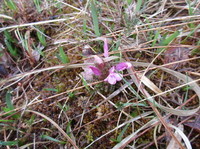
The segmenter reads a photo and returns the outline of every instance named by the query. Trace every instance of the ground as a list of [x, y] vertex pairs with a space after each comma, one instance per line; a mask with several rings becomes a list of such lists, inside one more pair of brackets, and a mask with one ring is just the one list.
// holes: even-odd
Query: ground
[[[18, 148], [23, 149], [27, 148], [56, 149], [80, 148], [101, 149], [135, 148], [139, 149], [168, 148], [172, 149], [181, 148], [200, 148], [200, 125], [199, 109], [200, 105], [200, 89], [199, 85], [200, 65], [200, 25], [200, 2], [193, 0], [189, 1], [171, 0], [129, 0], [119, 1], [113, 0], [109, 1], [103, 0], [80, 0], [76, 1], [66, 0], [48, 0], [44, 1], [34, 0], [3, 0], [0, 5], [0, 126], [0, 147], [10, 149]], [[105, 80], [110, 76], [114, 77], [115, 84]], [[118, 65], [124, 66], [123, 70], [116, 69]], [[120, 76], [120, 80], [116, 80], [115, 76]], [[111, 68], [115, 69], [111, 73]]]

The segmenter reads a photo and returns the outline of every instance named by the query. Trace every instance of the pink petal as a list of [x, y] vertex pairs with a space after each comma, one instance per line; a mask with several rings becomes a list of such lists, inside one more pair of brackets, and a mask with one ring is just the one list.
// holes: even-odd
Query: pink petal
[[116, 82], [122, 80], [122, 76], [123, 77], [121, 74], [115, 73], [110, 73], [106, 79], [103, 80], [111, 84], [112, 85], [116, 84]]
[[93, 62], [98, 64], [102, 64], [103, 62], [103, 61], [99, 56], [95, 55], [93, 55], [94, 61]]
[[115, 78], [117, 81], [121, 81], [123, 77], [121, 74], [115, 73], [114, 72]]
[[129, 62], [123, 62], [118, 64], [117, 64], [115, 68], [117, 69], [115, 70], [121, 71], [129, 68], [133, 65]]
[[108, 57], [109, 56], [108, 47], [108, 43], [106, 38], [104, 41], [104, 57]]
[[92, 66], [88, 67], [92, 70], [95, 75], [100, 76], [102, 74], [100, 70], [96, 67]]
[[114, 75], [113, 74], [109, 74], [108, 77], [103, 81], [106, 81], [112, 85], [116, 84], [117, 81]]
[[93, 71], [92, 74], [88, 74], [88, 73], [84, 71], [85, 72], [81, 72], [82, 75], [85, 80], [89, 80], [89, 81], [93, 80]]
[[88, 67], [83, 67], [84, 72], [88, 75], [93, 75], [94, 74], [92, 70]]
[[113, 68], [112, 66], [109, 70], [109, 73], [114, 73], [115, 69], [114, 65]]

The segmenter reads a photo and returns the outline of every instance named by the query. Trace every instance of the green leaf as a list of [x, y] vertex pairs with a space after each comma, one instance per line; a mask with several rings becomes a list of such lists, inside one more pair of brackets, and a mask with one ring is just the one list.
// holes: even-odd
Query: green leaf
[[35, 5], [38, 12], [41, 12], [42, 10], [40, 6], [41, 2], [40, 0], [33, 0]]
[[13, 48], [12, 44], [6, 39], [4, 40], [7, 48], [9, 52], [13, 57], [17, 57], [18, 56], [17, 51], [17, 49], [15, 48]]
[[117, 139], [111, 138], [110, 140], [113, 142], [119, 143]]
[[13, 110], [14, 108], [14, 107], [11, 100], [11, 93], [8, 91], [7, 90], [6, 97], [6, 104], [8, 108], [8, 109]]
[[128, 5], [130, 5], [132, 2], [132, 0], [127, 0]]
[[[111, 50], [114, 51], [118, 51], [120, 45], [120, 41], [117, 41], [113, 49]], [[121, 57], [122, 56], [121, 52], [117, 53], [113, 55], [116, 56]], [[118, 61], [120, 60], [115, 60]]]
[[85, 88], [89, 91], [90, 91], [90, 89], [86, 80], [82, 77], [82, 82]]
[[87, 24], [85, 23], [87, 23], [85, 18], [83, 21], [83, 32], [86, 33], [87, 29]]
[[[161, 42], [159, 45], [162, 46], [166, 46], [170, 44], [180, 33], [181, 32], [177, 31], [175, 32], [171, 35], [167, 37], [162, 41]], [[156, 52], [157, 53], [161, 53], [159, 52], [164, 51], [164, 49], [163, 48], [159, 48]]]
[[71, 129], [72, 131], [71, 126], [72, 121], [69, 121], [67, 124], [66, 131], [69, 137], [71, 137]]
[[[9, 108], [4, 107], [2, 109], [3, 111], [6, 112], [7, 114], [5, 114], [5, 116], [9, 116], [12, 115], [12, 118], [18, 119], [21, 116], [19, 114], [14, 114], [15, 112], [9, 112], [10, 111], [12, 110]], [[7, 112], [8, 112], [8, 113]], [[13, 114], [14, 114], [14, 115]]]
[[191, 4], [191, 1], [189, 0], [185, 1], [187, 2], [188, 8], [188, 12], [190, 16], [194, 15], [194, 10]]
[[[191, 51], [192, 56], [193, 55], [199, 55], [200, 53], [200, 49], [198, 48], [194, 49]], [[200, 44], [196, 44], [199, 45], [200, 45]], [[200, 42], [200, 41], [199, 40], [199, 42]]]
[[27, 122], [30, 127], [33, 123], [35, 119], [36, 115], [32, 115], [31, 117]]
[[136, 6], [136, 13], [139, 13], [140, 10], [142, 5], [142, 0], [138, 0]]
[[160, 44], [162, 46], [166, 46], [174, 40], [180, 33], [181, 32], [177, 31], [175, 32], [171, 35], [163, 40]]
[[37, 36], [39, 40], [44, 47], [46, 46], [46, 39], [43, 33], [44, 31], [43, 30], [39, 30], [38, 32], [37, 30]]
[[49, 91], [58, 92], [58, 89], [52, 88], [45, 88], [42, 90], [46, 91]]
[[0, 141], [0, 145], [9, 146], [17, 145], [18, 143], [18, 141], [9, 141], [3, 142], [5, 141]]
[[68, 95], [69, 98], [74, 98], [75, 96], [76, 95], [72, 92], [69, 92]]
[[14, 120], [1, 120], [0, 118], [0, 122], [14, 122]]
[[92, 17], [94, 28], [94, 29], [96, 36], [100, 36], [101, 35], [99, 30], [99, 26], [98, 15], [97, 8], [95, 6], [95, 1], [93, 0], [91, 0], [91, 5], [90, 10], [91, 8]]
[[70, 62], [69, 58], [68, 57], [65, 53], [63, 49], [63, 47], [59, 47], [59, 55], [57, 55], [58, 59], [60, 59], [61, 62], [65, 64]]
[[44, 139], [45, 139], [55, 142], [62, 144], [66, 144], [66, 142], [62, 141], [59, 140], [46, 135], [42, 135], [41, 138]]
[[7, 90], [6, 97], [5, 98], [7, 107], [5, 108], [4, 106], [3, 110], [4, 112], [9, 112], [8, 115], [12, 115], [13, 116], [11, 117], [16, 119], [20, 117], [20, 115], [18, 114], [13, 114], [16, 112], [11, 112], [8, 111], [10, 111], [14, 109], [14, 107], [11, 100], [11, 93], [8, 91]]
[[130, 124], [127, 124], [123, 129], [119, 135], [118, 134], [117, 141], [120, 142], [121, 142], [122, 138], [123, 140], [123, 135], [124, 135], [127, 129]]
[[192, 28], [191, 32], [188, 34], [186, 38], [182, 41], [183, 43], [187, 41], [188, 38], [192, 36], [192, 34], [193, 34], [200, 28], [200, 24], [197, 24], [199, 25], [195, 27], [194, 25], [194, 28]]
[[152, 45], [152, 47], [154, 47], [158, 38], [160, 34], [160, 31], [156, 31], [156, 33], [153, 40]]
[[17, 42], [15, 41], [17, 40], [13, 39], [10, 33], [10, 31], [9, 33], [6, 29], [4, 32], [5, 39], [6, 38], [9, 42], [13, 43]]
[[66, 102], [64, 105], [61, 105], [59, 102], [57, 105], [59, 108], [65, 112], [69, 110], [70, 108], [67, 104], [66, 106]]
[[17, 8], [15, 3], [11, 0], [4, 0], [5, 3], [8, 8], [12, 10], [17, 11]]

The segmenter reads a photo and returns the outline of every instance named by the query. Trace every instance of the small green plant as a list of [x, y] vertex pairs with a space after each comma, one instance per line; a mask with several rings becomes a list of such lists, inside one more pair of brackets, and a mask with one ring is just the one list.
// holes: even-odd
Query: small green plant
[[100, 36], [101, 35], [100, 32], [99, 27], [98, 12], [96, 6], [96, 2], [97, 1], [93, 0], [91, 2], [91, 7], [90, 7], [92, 15], [93, 24], [94, 26], [94, 31], [96, 35], [96, 36]]
[[14, 108], [12, 101], [12, 99], [10, 91], [7, 91], [5, 99], [6, 101], [6, 107], [3, 108], [4, 113], [5, 112], [8, 112], [10, 113], [6, 114], [6, 116], [10, 116], [15, 119], [17, 119], [21, 116], [18, 114], [14, 114], [14, 112], [10, 112], [9, 111], [12, 111]]
[[75, 97], [75, 93], [73, 92], [69, 92], [68, 95], [69, 98], [74, 98]]
[[136, 9], [136, 13], [139, 13], [141, 9], [142, 4], [142, 0], [137, 0]]
[[72, 133], [71, 125], [72, 121], [70, 121], [67, 123], [66, 130], [66, 131], [69, 137], [72, 137], [73, 134]]
[[81, 79], [82, 79], [82, 83], [87, 90], [90, 91], [91, 91], [91, 90], [86, 79], [80, 75]]
[[11, 10], [17, 11], [17, 7], [15, 3], [15, 2], [12, 1], [14, 0], [4, 0], [5, 5]]
[[7, 31], [4, 31], [4, 41], [7, 48], [10, 54], [15, 58], [16, 58], [18, 57], [18, 53], [17, 48], [13, 45], [16, 44], [16, 40], [12, 38], [11, 34]]
[[63, 49], [63, 47], [59, 47], [59, 54], [56, 55], [59, 60], [64, 64], [71, 62], [70, 61], [68, 57], [65, 53]]
[[7, 141], [3, 142], [5, 141], [0, 141], [0, 145], [5, 146], [13, 146], [18, 144], [18, 141]]
[[132, 0], [127, 0], [128, 5], [130, 5], [132, 2]]
[[18, 29], [17, 30], [17, 34], [20, 40], [20, 44], [21, 43], [23, 48], [29, 53], [30, 51], [29, 52], [28, 41], [28, 35], [29, 37], [28, 33], [29, 32], [25, 33], [25, 35], [22, 35]]
[[13, 47], [12, 43], [5, 39], [4, 42], [5, 40], [5, 44], [9, 52], [12, 56], [16, 58], [18, 56], [17, 49], [16, 47]]
[[114, 139], [112, 138], [111, 140], [118, 143], [122, 141], [123, 137], [127, 130], [129, 125], [131, 124], [127, 124], [122, 130], [119, 134], [116, 139]]
[[58, 89], [52, 88], [45, 88], [42, 90], [46, 91], [59, 92]]
[[156, 31], [156, 33], [153, 40], [152, 45], [153, 48], [155, 46], [157, 41], [160, 34], [160, 31]]
[[62, 105], [59, 103], [56, 105], [62, 110], [65, 112], [69, 110], [69, 106], [65, 104], [63, 105]]
[[27, 122], [28, 125], [31, 126], [35, 120], [36, 115], [32, 115], [31, 117]]
[[161, 41], [160, 46], [166, 46], [172, 42], [180, 33], [181, 32], [177, 31], [175, 32], [169, 36], [168, 36]]
[[87, 20], [85, 18], [83, 21], [83, 32], [86, 33], [87, 29]]
[[61, 144], [66, 144], [66, 142], [62, 141], [59, 140], [51, 137], [47, 135], [42, 135], [41, 138], [44, 139], [48, 140]]
[[[159, 45], [161, 46], [165, 46], [169, 45], [172, 41], [176, 39], [176, 38], [180, 33], [181, 32], [177, 31], [175, 32], [169, 36], [165, 35], [163, 39], [160, 43]], [[157, 52], [158, 53], [159, 53], [164, 49], [160, 48], [162, 49], [158, 49]]]
[[[121, 41], [117, 41], [112, 49], [112, 51], [118, 51], [119, 49], [119, 48]], [[114, 56], [117, 56], [121, 58], [122, 56], [121, 52], [114, 54]], [[117, 61], [118, 61], [118, 60], [117, 59]]]
[[37, 32], [37, 36], [41, 44], [45, 47], [46, 47], [46, 39], [44, 35], [44, 31], [45, 30], [41, 29], [38, 28]]
[[[187, 34], [189, 35], [186, 36], [186, 38], [183, 38], [185, 39], [181, 42], [184, 43], [188, 40], [186, 39], [190, 38], [200, 27], [200, 24], [199, 24], [195, 27], [196, 26], [192, 26], [195, 28], [192, 28], [191, 32]], [[199, 42], [200, 42], [200, 41], [199, 40]], [[197, 44], [198, 46], [198, 43]]]
[[89, 130], [87, 134], [86, 133], [86, 137], [87, 143], [94, 141], [92, 134], [93, 133]]
[[38, 12], [41, 12], [42, 10], [40, 4], [41, 6], [41, 1], [39, 0], [33, 0], [34, 3]]

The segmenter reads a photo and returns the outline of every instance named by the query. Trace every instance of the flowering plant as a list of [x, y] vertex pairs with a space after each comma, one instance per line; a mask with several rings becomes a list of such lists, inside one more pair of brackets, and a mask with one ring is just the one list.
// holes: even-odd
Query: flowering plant
[[109, 83], [112, 85], [116, 84], [117, 81], [121, 81], [123, 77], [123, 75], [118, 72], [121, 71], [122, 71], [131, 67], [133, 65], [129, 62], [123, 62], [116, 64], [118, 65], [113, 66], [109, 63], [104, 60], [105, 58], [109, 58], [109, 54], [108, 45], [107, 39], [104, 39], [104, 58], [98, 57], [100, 56], [94, 55], [90, 56], [85, 62], [87, 63], [91, 63], [94, 65], [89, 66], [85, 66], [83, 67], [84, 71], [82, 74], [85, 79], [88, 80], [92, 80], [94, 75], [95, 76], [96, 76], [100, 78], [100, 79], [104, 79], [104, 81]]

